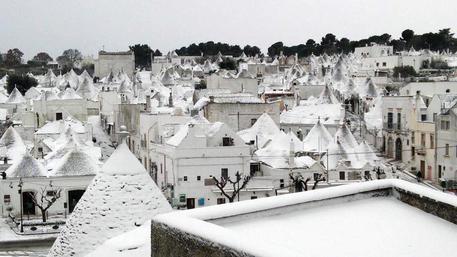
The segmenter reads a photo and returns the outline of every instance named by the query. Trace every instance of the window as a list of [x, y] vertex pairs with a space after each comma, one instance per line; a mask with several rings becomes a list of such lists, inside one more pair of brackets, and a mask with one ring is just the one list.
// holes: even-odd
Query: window
[[437, 113], [433, 113], [433, 122], [435, 122], [436, 121]]
[[379, 63], [376, 63], [376, 67], [379, 67]]
[[186, 202], [186, 195], [184, 194], [180, 194], [179, 197], [179, 201], [182, 202]]
[[386, 62], [383, 62], [382, 65], [384, 67], [388, 66], [387, 65]]
[[411, 132], [411, 141], [412, 145], [415, 145], [415, 132], [413, 132], [415, 131]]
[[281, 189], [284, 188], [284, 179], [280, 179], [280, 187]]
[[9, 195], [4, 195], [4, 203], [7, 204], [11, 202], [11, 196]]
[[260, 164], [258, 163], [250, 163], [250, 175], [251, 177], [255, 175], [258, 172], [260, 172]]
[[441, 178], [442, 174], [442, 166], [440, 165], [438, 165], [438, 178]]
[[434, 134], [430, 134], [430, 148], [433, 149], [434, 147], [434, 142], [435, 144], [434, 139]]
[[411, 156], [413, 160], [415, 157], [415, 147], [411, 147]]
[[319, 173], [313, 173], [313, 177], [314, 181], [317, 181], [319, 178]]
[[450, 128], [450, 121], [445, 120], [441, 120], [440, 126], [441, 128], [441, 130], [449, 130]]
[[55, 114], [56, 120], [62, 120], [63, 118], [63, 114], [60, 112]]
[[38, 152], [41, 153], [43, 152], [43, 147], [38, 147]]
[[187, 176], [184, 176], [183, 179], [185, 181], [189, 180], [188, 179]]
[[212, 186], [216, 184], [216, 183], [213, 178], [209, 178], [204, 180], [204, 185], [207, 186]]
[[446, 93], [450, 93], [450, 89], [446, 89], [445, 93], [446, 91]]
[[426, 121], [427, 119], [427, 115], [426, 114], [422, 114], [421, 117], [421, 121]]
[[226, 202], [226, 199], [224, 198], [217, 198], [217, 203], [218, 205], [223, 204], [227, 203]]
[[251, 200], [257, 199], [259, 197], [255, 196], [251, 196]]
[[426, 146], [426, 134], [425, 133], [421, 133], [421, 146], [424, 147]]
[[197, 176], [197, 181], [201, 181], [201, 176]]
[[228, 137], [224, 137], [222, 138], [223, 142], [223, 146], [233, 146], [234, 144], [233, 138]]
[[345, 180], [345, 172], [344, 171], [340, 171], [339, 174], [339, 179], [341, 180]]
[[390, 111], [387, 115], [387, 125], [388, 129], [393, 129], [393, 113], [391, 112]]
[[258, 119], [251, 119], [251, 126], [255, 124], [257, 120]]
[[228, 178], [228, 169], [226, 168], [222, 168], [221, 171], [221, 177], [224, 178]]
[[401, 113], [397, 113], [397, 129], [400, 130], [401, 130]]
[[449, 144], [446, 144], [445, 147], [445, 156], [449, 156]]

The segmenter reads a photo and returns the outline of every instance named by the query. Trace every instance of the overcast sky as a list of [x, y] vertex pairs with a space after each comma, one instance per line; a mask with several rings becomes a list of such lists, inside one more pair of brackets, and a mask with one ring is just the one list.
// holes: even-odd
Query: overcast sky
[[24, 52], [26, 58], [30, 58], [40, 51], [46, 51], [54, 58], [64, 50], [70, 48], [78, 48], [84, 55], [95, 54], [104, 46], [107, 51], [127, 50], [129, 45], [137, 43], [145, 43], [164, 52], [196, 42], [205, 42], [209, 40], [231, 43], [258, 45], [263, 51], [274, 42], [283, 41], [286, 45], [304, 43], [310, 37], [319, 42], [321, 37], [329, 32], [340, 38], [360, 39], [375, 34], [389, 33], [395, 38], [399, 37], [402, 31], [407, 28], [413, 29], [416, 33], [435, 32], [439, 29], [448, 27], [457, 33], [457, 1], [453, 0], [221, 0], [0, 0], [0, 53], [16, 47]]

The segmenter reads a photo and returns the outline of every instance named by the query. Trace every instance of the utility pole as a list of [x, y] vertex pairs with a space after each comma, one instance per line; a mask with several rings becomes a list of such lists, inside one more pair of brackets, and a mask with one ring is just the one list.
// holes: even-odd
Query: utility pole
[[20, 228], [20, 232], [22, 233], [24, 232], [23, 227], [23, 202], [22, 185], [23, 185], [22, 178], [20, 178], [18, 186], [18, 192], [20, 196], [20, 217], [21, 221]]
[[329, 160], [329, 154], [328, 149], [327, 147], [326, 156], [327, 154], [326, 163], [326, 167], [327, 179], [327, 183], [329, 183], [329, 169], [328, 165], [329, 163], [328, 158]]

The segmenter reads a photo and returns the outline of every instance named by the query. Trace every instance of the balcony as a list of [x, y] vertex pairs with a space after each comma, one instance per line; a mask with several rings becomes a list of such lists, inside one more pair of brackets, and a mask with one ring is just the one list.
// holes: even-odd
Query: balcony
[[403, 126], [403, 123], [395, 123], [383, 122], [383, 129], [389, 131], [396, 131], [401, 132], [399, 131], [404, 131], [407, 129], [401, 126]]
[[421, 148], [416, 148], [416, 150], [415, 150], [417, 154], [418, 155], [426, 156], [424, 155], [426, 155], [426, 151], [424, 147], [419, 147]]

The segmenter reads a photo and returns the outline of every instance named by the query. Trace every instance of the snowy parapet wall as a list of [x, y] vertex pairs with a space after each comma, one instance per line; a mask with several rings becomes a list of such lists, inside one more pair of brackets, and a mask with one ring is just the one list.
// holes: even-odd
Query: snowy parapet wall
[[[187, 257], [199, 253], [203, 256], [258, 256], [269, 257], [327, 256], [428, 256], [429, 252], [437, 251], [443, 256], [454, 256], [454, 245], [457, 234], [457, 222], [457, 198], [422, 186], [399, 180], [378, 180], [373, 181], [280, 196], [240, 202], [160, 215], [153, 218], [151, 227], [152, 245], [152, 256], [157, 257], [174, 256]], [[416, 228], [417, 233], [408, 235], [419, 241], [408, 238], [413, 244], [408, 244], [401, 240], [395, 243], [395, 254], [391, 253], [393, 241], [377, 241], [372, 238], [379, 238], [378, 233], [388, 237], [398, 227], [381, 219], [371, 220], [378, 210], [401, 227]], [[305, 238], [308, 245], [319, 245], [314, 249], [303, 247], [303, 234], [310, 229], [309, 223], [314, 224], [312, 230], [321, 230], [320, 234]], [[434, 235], [442, 233], [446, 235], [446, 240], [441, 241], [439, 245], [426, 243], [428, 232]], [[255, 230], [265, 230], [253, 236], [250, 232], [243, 232], [233, 224], [245, 222]], [[344, 220], [340, 220], [340, 216], [350, 217], [354, 227], [349, 228]], [[383, 209], [383, 206], [395, 207], [395, 214], [389, 213], [390, 209]], [[293, 238], [283, 239], [292, 231], [297, 232]], [[330, 221], [320, 223], [322, 215], [325, 215]], [[319, 237], [321, 233], [330, 236], [321, 241]], [[344, 211], [346, 206], [356, 211]], [[343, 239], [343, 233], [349, 235]], [[277, 231], [270, 231], [273, 226]], [[423, 222], [417, 225], [414, 221]], [[379, 242], [375, 246], [371, 242]], [[307, 218], [304, 225], [303, 217]]]
[[171, 211], [171, 207], [146, 171], [124, 143], [117, 148], [88, 187], [86, 191], [76, 206], [73, 212], [67, 221], [66, 225], [52, 247], [48, 256], [53, 257], [85, 256], [107, 240], [140, 226], [157, 214]]

